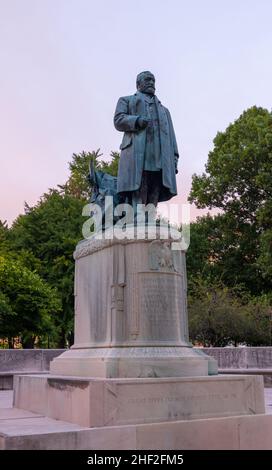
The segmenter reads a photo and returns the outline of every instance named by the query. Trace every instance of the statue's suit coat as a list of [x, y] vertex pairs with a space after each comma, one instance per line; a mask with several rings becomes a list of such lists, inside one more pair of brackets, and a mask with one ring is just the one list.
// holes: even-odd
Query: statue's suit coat
[[[118, 101], [114, 117], [114, 124], [117, 130], [125, 132], [120, 146], [121, 152], [118, 173], [117, 191], [120, 193], [134, 191], [140, 188], [144, 162], [146, 135], [146, 129], [140, 130], [136, 128], [136, 121], [139, 116], [146, 117], [146, 104], [142, 94], [138, 92], [132, 96], [121, 97]], [[162, 179], [163, 185], [160, 196], [159, 201], [164, 201], [169, 199], [177, 194], [176, 181], [176, 163], [178, 156], [178, 150], [171, 117], [168, 109], [163, 106], [156, 96], [155, 97], [158, 113], [160, 134], [162, 172]]]

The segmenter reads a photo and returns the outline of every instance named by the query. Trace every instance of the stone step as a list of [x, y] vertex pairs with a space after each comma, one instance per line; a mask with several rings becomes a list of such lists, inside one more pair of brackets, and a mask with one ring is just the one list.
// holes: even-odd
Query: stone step
[[83, 427], [63, 421], [57, 420], [42, 416], [37, 415], [25, 412], [25, 416], [16, 416], [17, 409], [6, 410], [6, 419], [0, 419], [0, 450], [73, 450], [96, 449], [108, 449], [112, 450], [119, 449], [131, 449], [131, 443], [135, 441], [135, 427], [131, 426], [116, 427], [115, 429], [110, 428], [92, 429]]
[[[181, 449], [186, 450], [195, 449], [272, 449], [272, 415], [241, 416], [183, 421], [93, 428], [86, 428], [63, 421], [45, 417], [38, 414], [10, 407], [12, 400], [12, 392], [0, 392], [0, 450], [32, 450], [36, 449], [53, 450], [93, 450], [158, 449], [162, 450]], [[272, 394], [272, 389], [265, 389], [266, 405], [271, 404]], [[5, 403], [8, 407], [4, 408]]]
[[[35, 415], [31, 416], [19, 416], [16, 418], [14, 414], [10, 414], [10, 416], [7, 415], [6, 419], [0, 419], [0, 435], [4, 434], [8, 436], [15, 436], [39, 434], [57, 433], [67, 431], [74, 431], [84, 429], [80, 426], [69, 423], [62, 421], [56, 420], [42, 416]], [[14, 411], [17, 412], [16, 408]]]
[[44, 417], [12, 419], [0, 421], [0, 450], [127, 450], [150, 450], [154, 449], [167, 450], [201, 450], [205, 449], [216, 450], [272, 450], [272, 415], [256, 415], [254, 416], [242, 416], [206, 419], [191, 421], [183, 421], [156, 423], [148, 424], [85, 429], [72, 424]]
[[24, 418], [38, 418], [43, 417], [43, 415], [37, 414], [26, 410], [15, 408], [0, 408], [0, 424], [2, 420], [11, 420], [15, 419], [16, 420]]

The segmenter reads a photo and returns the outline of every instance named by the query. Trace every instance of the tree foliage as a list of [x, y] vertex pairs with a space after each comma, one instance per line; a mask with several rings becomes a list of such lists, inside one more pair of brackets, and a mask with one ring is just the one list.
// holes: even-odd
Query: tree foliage
[[269, 282], [263, 278], [260, 267], [257, 262], [259, 242], [259, 235], [254, 225], [240, 222], [229, 214], [225, 213], [211, 217], [210, 215], [198, 218], [196, 222], [191, 224], [190, 239], [190, 245], [187, 253], [188, 277], [199, 275], [213, 279], [219, 279], [228, 286], [244, 285], [253, 295], [257, 295], [270, 289]]
[[28, 347], [33, 347], [36, 337], [50, 336], [54, 332], [55, 326], [55, 321], [60, 310], [60, 302], [56, 290], [51, 288], [38, 274], [31, 271], [17, 261], [12, 261], [11, 258], [6, 258], [0, 255], [0, 338], [21, 336], [23, 346]]
[[271, 308], [272, 256], [272, 116], [268, 110], [254, 106], [246, 111], [223, 132], [219, 132], [214, 140], [214, 148], [209, 154], [204, 174], [194, 175], [189, 200], [195, 203], [199, 208], [220, 209], [220, 213], [213, 217], [204, 215], [191, 225], [191, 243], [187, 255], [190, 291], [189, 302], [191, 333], [193, 339], [207, 345], [220, 346], [242, 343], [250, 345], [271, 345], [272, 312]]
[[8, 246], [8, 241], [9, 233], [8, 226], [6, 221], [2, 222], [0, 219], [0, 253], [2, 253], [6, 251]]
[[272, 240], [272, 205], [271, 201], [272, 191], [272, 115], [264, 108], [252, 107], [243, 113], [234, 123], [229, 125], [225, 132], [219, 132], [214, 140], [214, 148], [209, 154], [205, 173], [199, 176], [194, 175], [189, 199], [200, 208], [219, 208], [223, 212], [212, 220], [205, 218], [198, 222], [203, 226], [208, 226], [209, 248], [208, 258], [213, 261], [220, 277], [230, 286], [242, 282], [254, 295], [269, 291], [271, 287], [272, 273], [270, 268]]
[[239, 344], [250, 345], [271, 345], [271, 321], [272, 319], [271, 300], [266, 298], [253, 299], [244, 291], [241, 288], [231, 289], [225, 286], [219, 281], [214, 280], [211, 282], [199, 277], [197, 277], [190, 281], [190, 287], [188, 299], [189, 321], [189, 329], [191, 340], [197, 344], [200, 343], [205, 346], [223, 347], [231, 344], [235, 346]]
[[210, 207], [217, 207], [228, 213], [232, 214], [241, 221], [248, 222], [255, 222], [258, 213], [268, 202], [271, 206], [272, 186], [271, 176], [272, 154], [272, 115], [266, 110], [254, 106], [243, 113], [234, 123], [229, 125], [225, 132], [219, 132], [214, 140], [214, 148], [209, 154], [205, 172], [200, 176], [194, 175], [190, 198], [199, 208]]
[[102, 154], [99, 149], [92, 152], [82, 152], [78, 154], [73, 153], [72, 160], [69, 164], [70, 174], [69, 178], [66, 184], [61, 187], [65, 192], [78, 198], [86, 200], [89, 198], [91, 189], [90, 187], [89, 176], [90, 163], [93, 159], [95, 168], [115, 176], [117, 175], [119, 158], [119, 152], [111, 152], [110, 161], [101, 160]]
[[[98, 151], [94, 152], [74, 154], [70, 166], [70, 175], [66, 184], [50, 190], [42, 196], [35, 206], [25, 205], [25, 214], [19, 216], [8, 231], [6, 224], [0, 224], [0, 252], [5, 254], [6, 263], [17, 263], [36, 274], [52, 288], [56, 290], [61, 306], [59, 313], [54, 319], [57, 334], [55, 340], [55, 346], [64, 347], [73, 343], [74, 301], [74, 264], [73, 253], [78, 242], [82, 237], [82, 226], [85, 219], [82, 215], [82, 210], [90, 195], [91, 191], [88, 178], [90, 158], [95, 159], [95, 167], [116, 175], [118, 164], [119, 154], [112, 152], [110, 161], [101, 160], [101, 155]], [[14, 314], [15, 310], [10, 312], [7, 298], [0, 298], [0, 307], [6, 319], [9, 314]], [[14, 332], [10, 330], [8, 336], [12, 336]]]
[[32, 264], [42, 278], [58, 291], [62, 306], [61, 314], [58, 318], [60, 333], [59, 346], [65, 347], [72, 340], [73, 320], [73, 306], [74, 302], [73, 293], [74, 267], [73, 252], [77, 243], [81, 237], [81, 229], [84, 219], [82, 215], [83, 201], [72, 196], [52, 189], [50, 192], [44, 195], [36, 205], [28, 210], [27, 214], [18, 217], [12, 227], [10, 236], [13, 248], [19, 253], [20, 259], [28, 259], [25, 264]]

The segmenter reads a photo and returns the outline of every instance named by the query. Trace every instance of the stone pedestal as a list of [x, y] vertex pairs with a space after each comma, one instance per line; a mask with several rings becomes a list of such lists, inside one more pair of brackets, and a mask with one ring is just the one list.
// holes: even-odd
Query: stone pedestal
[[264, 409], [263, 377], [255, 376], [222, 376], [208, 377], [178, 378], [106, 379], [82, 378], [38, 375], [28, 376], [16, 376], [14, 406], [60, 420], [66, 421], [86, 427], [99, 427], [148, 423], [168, 422], [212, 418], [262, 414]]
[[157, 233], [138, 239], [120, 239], [116, 237], [101, 239], [95, 238], [79, 242], [74, 255], [76, 261], [75, 276], [75, 343], [71, 349], [52, 361], [50, 368], [52, 374], [70, 376], [111, 378], [118, 377], [126, 378], [133, 377], [167, 377], [206, 376], [217, 372], [216, 360], [194, 350], [189, 343], [188, 331], [186, 270], [184, 251], [173, 249], [178, 243], [169, 236], [168, 228], [160, 228], [159, 239]]

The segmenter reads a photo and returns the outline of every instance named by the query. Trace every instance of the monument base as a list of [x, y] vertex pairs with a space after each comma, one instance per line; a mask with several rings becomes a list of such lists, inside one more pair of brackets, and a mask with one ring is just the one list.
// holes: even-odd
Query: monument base
[[22, 375], [15, 377], [14, 398], [14, 407], [23, 409], [38, 413], [48, 417], [80, 425], [88, 428], [95, 427], [116, 426], [177, 421], [261, 414], [265, 413], [264, 400], [263, 378], [259, 376], [225, 376], [203, 377], [173, 378], [102, 379], [40, 375]]
[[53, 360], [50, 365], [50, 373], [55, 375], [85, 377], [114, 378], [133, 378], [156, 377], [189, 377], [213, 375], [217, 374], [217, 361], [195, 349], [188, 347], [152, 347], [127, 347], [76, 349], [71, 349], [65, 352]]
[[[178, 377], [208, 376], [218, 373], [216, 360], [193, 348], [189, 340], [187, 310], [187, 284], [185, 252], [180, 249], [180, 232], [174, 239], [167, 226], [155, 227], [154, 233], [143, 233], [141, 238], [129, 237], [127, 233], [125, 238], [119, 238], [116, 233], [110, 238], [104, 233], [102, 238], [96, 236], [82, 241], [77, 245], [74, 255], [76, 261], [75, 278], [75, 342], [71, 349], [53, 360], [50, 366], [50, 373], [54, 375], [86, 377], [113, 378]], [[133, 234], [136, 227], [132, 226]]]

